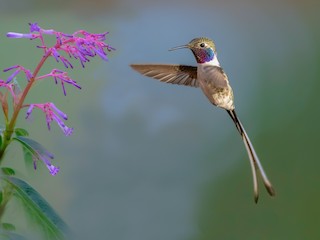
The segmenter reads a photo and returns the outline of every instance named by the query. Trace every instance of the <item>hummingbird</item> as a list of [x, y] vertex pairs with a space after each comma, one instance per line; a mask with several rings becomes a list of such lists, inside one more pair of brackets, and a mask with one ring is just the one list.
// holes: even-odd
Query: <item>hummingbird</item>
[[169, 49], [171, 51], [181, 49], [190, 49], [192, 52], [197, 62], [197, 66], [193, 66], [174, 64], [131, 64], [130, 66], [135, 70], [144, 75], [158, 80], [162, 82], [200, 88], [204, 94], [213, 105], [226, 110], [236, 127], [244, 143], [249, 157], [253, 178], [254, 200], [257, 204], [259, 196], [257, 173], [259, 171], [266, 189], [271, 196], [275, 195], [274, 189], [266, 174], [250, 140], [246, 132], [235, 111], [234, 98], [233, 92], [226, 74], [218, 61], [216, 47], [214, 43], [210, 38], [200, 37], [192, 40], [187, 44]]

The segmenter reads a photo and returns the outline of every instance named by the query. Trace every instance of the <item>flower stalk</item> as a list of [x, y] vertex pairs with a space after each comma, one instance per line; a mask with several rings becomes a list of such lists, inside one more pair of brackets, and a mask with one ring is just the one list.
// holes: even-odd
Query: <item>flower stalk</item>
[[[63, 120], [67, 120], [67, 115], [61, 115], [62, 112], [52, 103], [38, 104], [25, 104], [25, 100], [35, 82], [47, 78], [52, 77], [56, 83], [60, 82], [63, 90], [63, 94], [66, 95], [65, 83], [81, 89], [79, 84], [68, 76], [67, 72], [58, 69], [54, 69], [49, 73], [42, 76], [38, 76], [39, 72], [46, 61], [49, 57], [53, 57], [58, 63], [62, 63], [65, 68], [72, 68], [74, 67], [64, 54], [71, 58], [78, 60], [83, 68], [88, 61], [89, 63], [89, 59], [98, 56], [103, 60], [107, 61], [107, 53], [115, 49], [104, 42], [106, 38], [107, 32], [99, 34], [93, 34], [83, 30], [79, 30], [72, 34], [67, 34], [50, 29], [49, 30], [41, 28], [37, 23], [30, 23], [30, 33], [19, 33], [11, 32], [7, 33], [7, 37], [18, 39], [18, 38], [39, 39], [42, 45], [37, 46], [45, 52], [43, 56], [32, 73], [27, 69], [21, 66], [17, 65], [8, 68], [3, 71], [14, 71], [8, 79], [0, 82], [0, 88], [5, 86], [10, 92], [13, 99], [13, 112], [11, 118], [8, 117], [8, 111], [7, 96], [1, 93], [0, 98], [6, 121], [5, 128], [2, 132], [2, 142], [0, 148], [0, 165], [7, 147], [11, 142], [17, 119], [22, 108], [29, 106], [26, 119], [31, 113], [33, 108], [40, 108], [45, 114], [49, 131], [52, 120], [56, 121], [66, 136], [72, 135], [73, 128], [69, 128], [64, 124]], [[25, 74], [27, 81], [26, 86], [21, 93], [17, 94], [14, 93], [15, 86], [11, 83], [21, 71]], [[43, 34], [56, 36], [56, 42], [54, 46], [48, 47], [44, 40]]]
[[[2, 70], [5, 72], [11, 72], [11, 74], [6, 80], [0, 79], [0, 101], [4, 117], [4, 127], [0, 129], [0, 231], [0, 235], [9, 238], [17, 234], [11, 235], [15, 228], [14, 225], [2, 222], [8, 202], [14, 197], [20, 199], [22, 204], [26, 205], [27, 211], [37, 218], [41, 226], [47, 236], [43, 239], [67, 239], [67, 229], [66, 225], [61, 218], [57, 215], [46, 201], [26, 182], [15, 176], [15, 171], [10, 168], [6, 168], [1, 165], [8, 147], [12, 141], [18, 142], [22, 148], [25, 162], [29, 163], [33, 163], [33, 167], [36, 171], [39, 162], [45, 165], [52, 176], [54, 176], [60, 171], [60, 167], [53, 165], [51, 161], [54, 159], [54, 155], [45, 148], [38, 142], [30, 138], [26, 129], [16, 128], [18, 117], [22, 109], [27, 108], [26, 113], [26, 119], [30, 117], [32, 113], [35, 109], [40, 110], [45, 116], [46, 124], [50, 131], [52, 122], [55, 122], [66, 136], [70, 136], [73, 132], [73, 128], [67, 126], [64, 122], [68, 120], [68, 116], [52, 102], [38, 103], [26, 103], [26, 99], [30, 91], [37, 81], [42, 81], [46, 79], [53, 79], [55, 84], [61, 84], [63, 95], [66, 96], [66, 86], [71, 86], [81, 89], [81, 87], [75, 80], [70, 77], [66, 71], [54, 68], [49, 73], [42, 75], [39, 74], [47, 59], [53, 57], [56, 61], [67, 69], [74, 67], [69, 59], [74, 59], [78, 61], [83, 68], [91, 59], [96, 56], [107, 62], [107, 53], [115, 49], [105, 43], [107, 32], [99, 34], [95, 34], [82, 30], [77, 31], [72, 34], [68, 34], [50, 29], [43, 29], [36, 23], [29, 23], [30, 29], [29, 33], [19, 33], [11, 32], [7, 33], [7, 37], [16, 39], [25, 38], [33, 40], [39, 40], [41, 45], [36, 47], [44, 52], [42, 57], [33, 72], [21, 65], [15, 65]], [[55, 37], [57, 42], [52, 46], [47, 46], [45, 40], [44, 35], [50, 35]], [[24, 87], [21, 91], [17, 79], [23, 73], [27, 81]], [[10, 97], [12, 100], [12, 104], [7, 104]]]

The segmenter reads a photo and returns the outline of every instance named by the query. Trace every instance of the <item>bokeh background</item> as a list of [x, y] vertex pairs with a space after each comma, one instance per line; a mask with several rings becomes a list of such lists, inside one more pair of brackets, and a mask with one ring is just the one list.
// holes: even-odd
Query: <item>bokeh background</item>
[[[25, 169], [18, 146], [12, 146], [3, 165], [16, 167], [26, 178], [52, 205], [68, 224], [78, 239], [156, 240], [261, 239], [320, 239], [319, 117], [320, 57], [319, 36], [320, 2], [315, 0], [273, 0], [265, 1], [243, 0], [152, 1], [140, 0], [47, 1], [35, 0], [31, 1], [1, 0], [0, 17], [1, 69], [17, 64], [33, 69], [41, 57], [41, 51], [35, 48], [36, 43], [25, 39], [5, 39], [5, 32], [27, 32], [27, 23], [36, 21], [44, 28], [51, 28], [70, 33], [82, 28], [92, 32], [110, 31], [107, 42], [117, 49], [106, 63], [95, 59], [83, 69], [78, 67], [69, 73], [84, 88], [80, 90], [67, 87], [67, 98], [52, 81], [45, 81], [34, 88], [28, 102], [52, 101], [69, 115], [68, 125], [75, 128], [73, 136], [65, 137], [57, 126], [47, 132], [44, 116], [36, 112], [32, 121], [26, 122], [21, 114], [18, 125], [29, 129], [30, 134], [55, 154], [54, 164], [61, 167], [61, 172], [53, 178], [43, 166], [36, 171]], [[257, 206], [253, 201], [251, 170], [243, 144], [227, 114], [211, 105], [198, 89], [164, 84], [137, 74], [128, 65], [132, 63], [171, 63], [194, 64], [192, 53], [186, 50], [167, 52], [169, 48], [186, 43], [199, 35], [215, 39], [220, 62], [228, 74], [235, 93], [237, 111], [276, 190], [277, 196], [271, 199], [261, 185], [261, 197]], [[8, 221], [24, 218], [18, 205], [7, 210]], [[17, 230], [27, 236], [37, 229], [26, 221], [22, 221]], [[42, 73], [54, 67], [63, 68], [51, 60]], [[3, 72], [1, 78], [8, 77]]]

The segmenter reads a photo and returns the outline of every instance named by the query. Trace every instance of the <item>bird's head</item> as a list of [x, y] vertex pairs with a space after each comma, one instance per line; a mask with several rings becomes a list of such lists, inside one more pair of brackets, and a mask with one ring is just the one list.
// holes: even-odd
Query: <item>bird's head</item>
[[205, 63], [210, 61], [214, 59], [216, 54], [216, 50], [214, 42], [211, 39], [203, 37], [199, 37], [201, 38], [196, 38], [190, 41], [188, 44], [180, 46], [170, 49], [170, 51], [171, 51], [184, 48], [189, 48], [193, 53], [198, 63]]

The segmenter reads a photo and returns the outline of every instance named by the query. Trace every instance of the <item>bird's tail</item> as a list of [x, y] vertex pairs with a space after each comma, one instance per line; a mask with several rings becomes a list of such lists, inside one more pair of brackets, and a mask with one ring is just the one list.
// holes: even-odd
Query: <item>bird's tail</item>
[[235, 111], [233, 110], [227, 110], [228, 113], [232, 119], [236, 126], [242, 138], [249, 156], [252, 171], [253, 177], [254, 195], [254, 199], [256, 203], [257, 203], [259, 195], [258, 188], [257, 174], [257, 170], [259, 170], [263, 180], [263, 182], [268, 192], [271, 196], [275, 196], [275, 192], [270, 181], [269, 180], [262, 166], [258, 157], [248, 136], [245, 130], [237, 116]]

